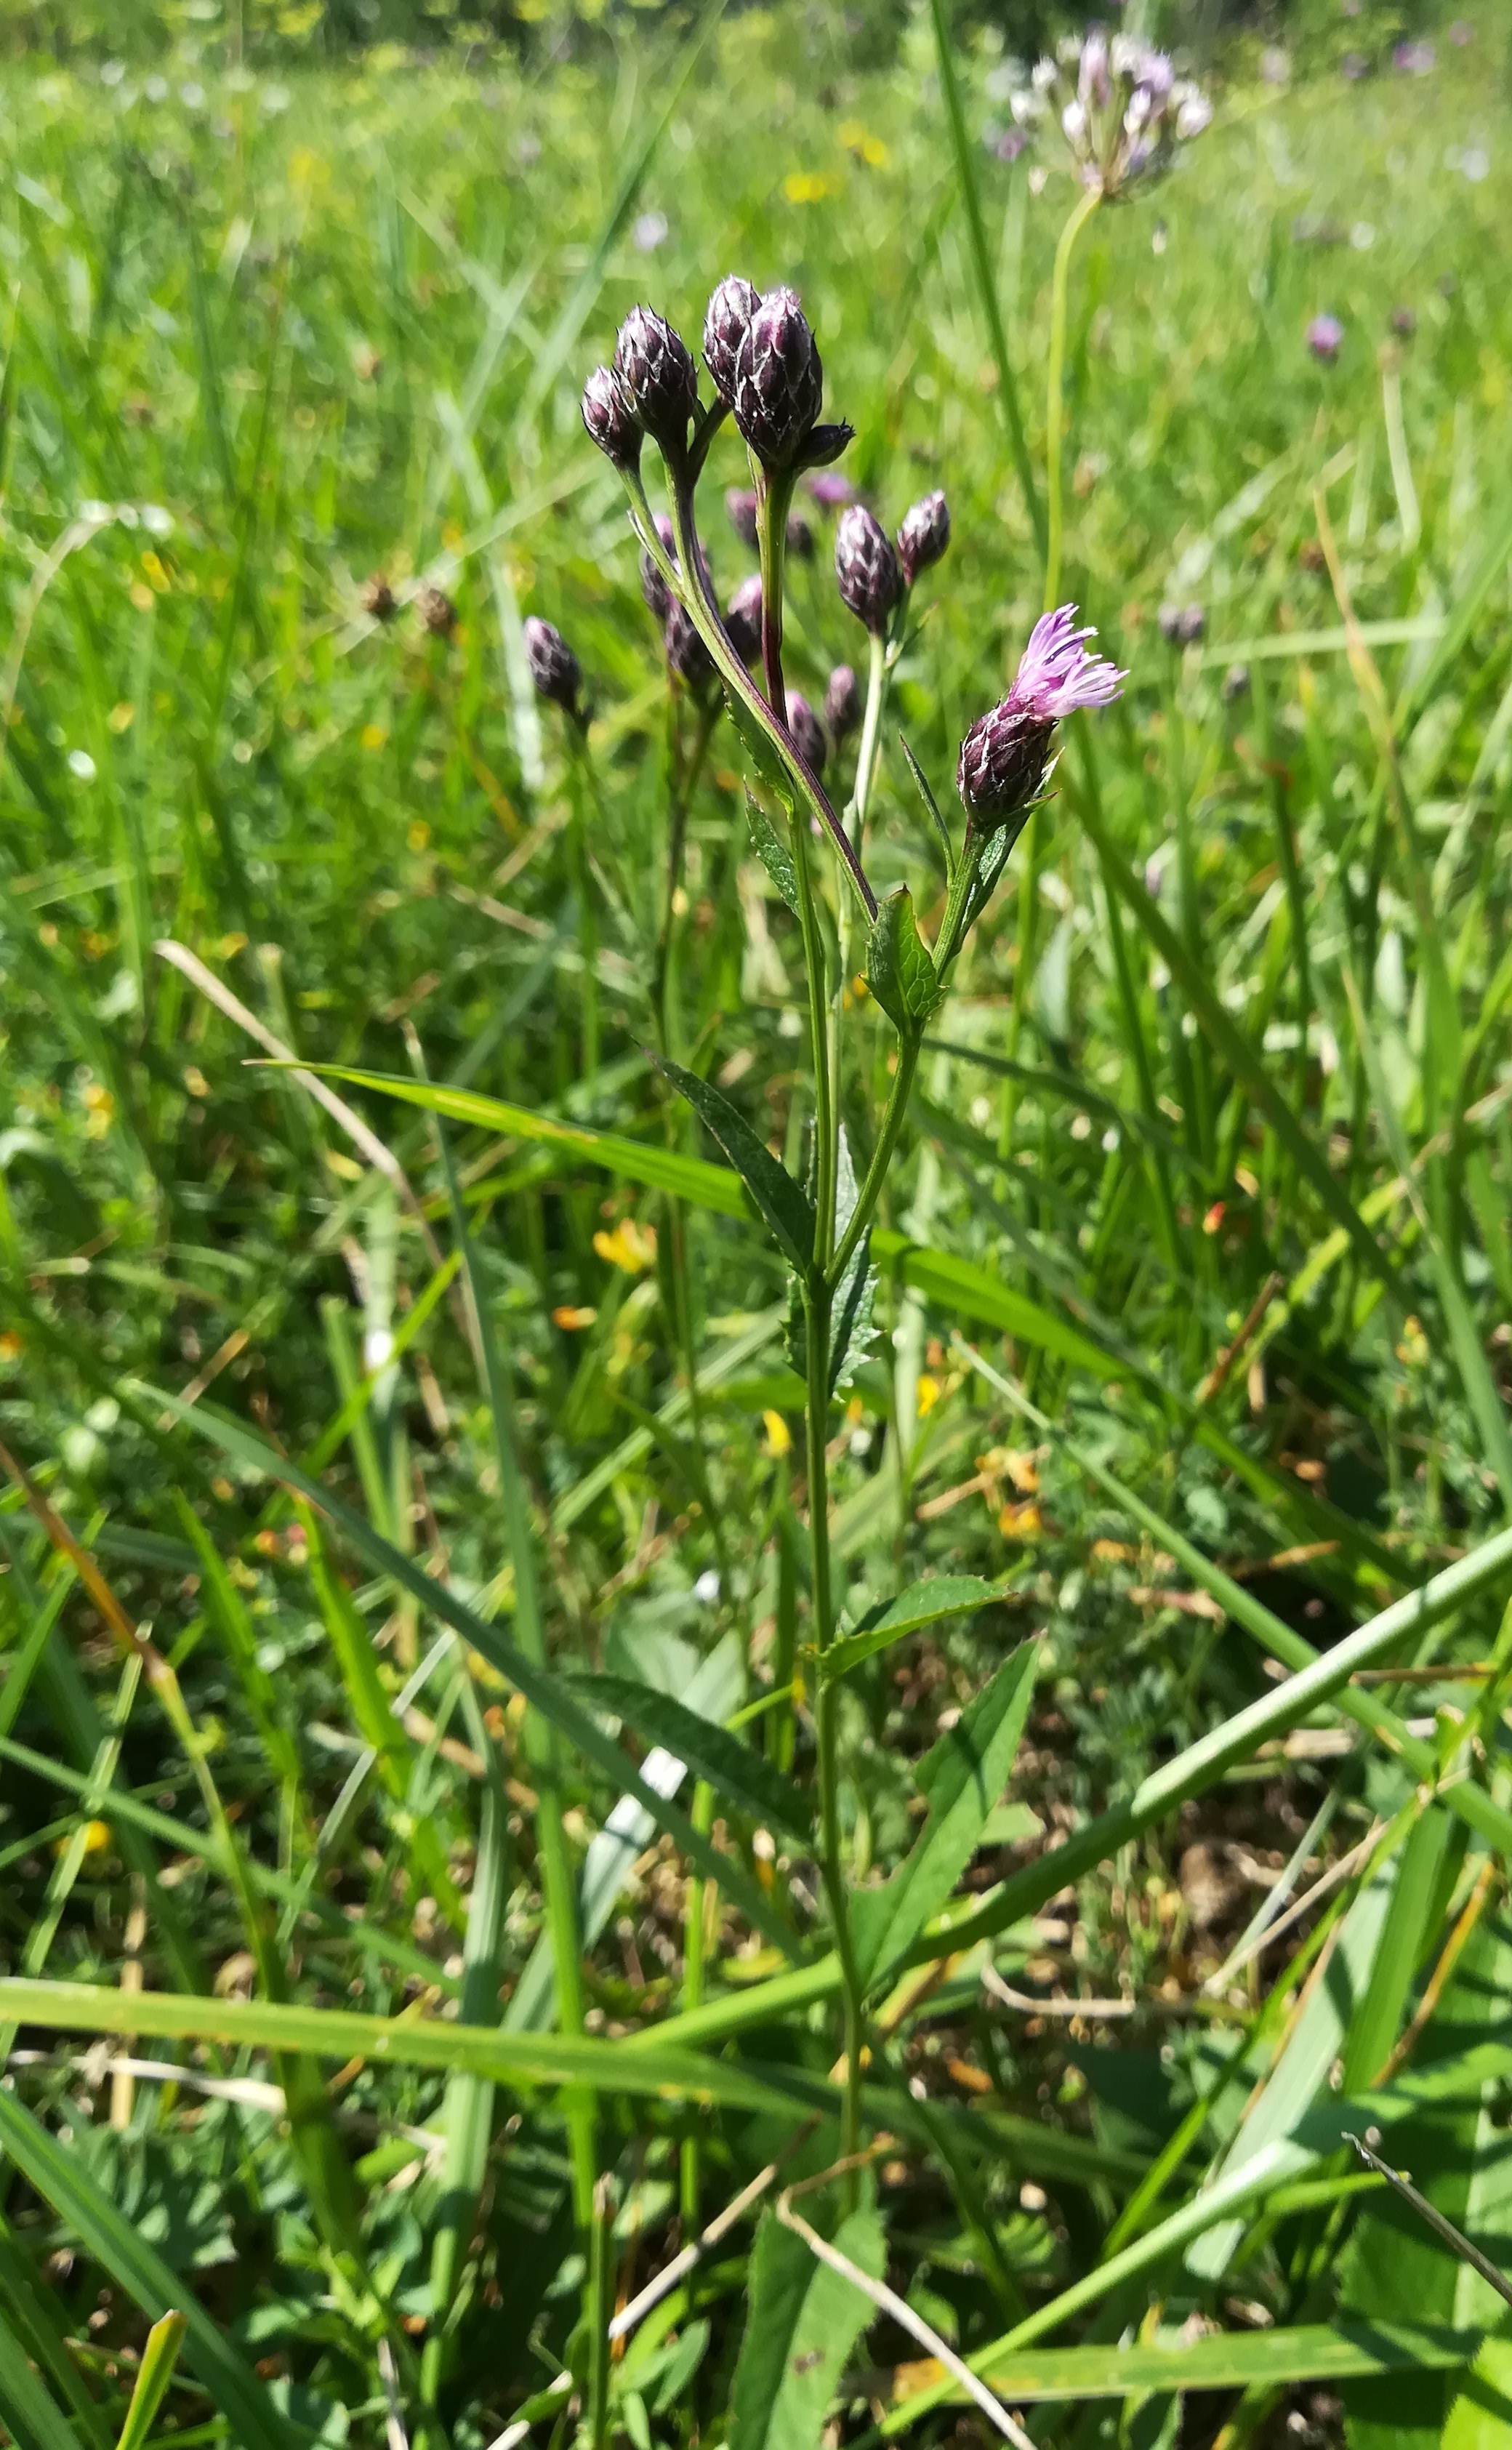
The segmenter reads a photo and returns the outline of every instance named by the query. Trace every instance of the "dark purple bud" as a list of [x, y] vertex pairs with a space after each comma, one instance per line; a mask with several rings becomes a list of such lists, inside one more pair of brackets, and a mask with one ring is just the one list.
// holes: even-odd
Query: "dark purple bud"
[[762, 299], [740, 340], [730, 403], [737, 427], [759, 461], [768, 469], [789, 469], [799, 457], [817, 422], [823, 402], [823, 372], [818, 347], [796, 293], [782, 286]]
[[758, 542], [758, 501], [756, 494], [748, 488], [730, 488], [725, 496], [725, 506], [731, 524], [743, 541], [754, 549]]
[[427, 583], [418, 590], [414, 599], [417, 611], [425, 629], [432, 635], [450, 639], [456, 627], [458, 617], [456, 606], [443, 591]]
[[1232, 704], [1248, 696], [1250, 687], [1250, 677], [1248, 666], [1241, 663], [1236, 663], [1227, 668], [1221, 687], [1221, 694], [1225, 704]]
[[590, 437], [617, 469], [631, 470], [638, 464], [642, 442], [641, 426], [628, 406], [612, 370], [602, 366], [593, 369], [585, 385], [581, 404], [582, 420]]
[[[659, 625], [665, 625], [671, 598], [668, 581], [649, 551], [642, 548], [639, 564], [641, 587], [645, 602]], [[655, 514], [654, 522], [658, 535], [668, 557], [675, 565], [673, 532], [670, 520], [665, 514]]]
[[849, 665], [842, 665], [832, 670], [826, 690], [824, 711], [827, 728], [837, 746], [855, 729], [861, 718], [861, 692], [856, 673]]
[[726, 616], [727, 631], [743, 663], [749, 667], [758, 661], [762, 649], [763, 618], [763, 593], [760, 574], [752, 574], [738, 587], [729, 600]]
[[1167, 602], [1160, 606], [1156, 619], [1162, 635], [1173, 647], [1181, 648], [1199, 643], [1205, 634], [1206, 619], [1203, 608], [1197, 605], [1182, 605]]
[[1321, 362], [1331, 363], [1337, 359], [1345, 339], [1345, 327], [1336, 317], [1328, 313], [1321, 313], [1309, 321], [1306, 334], [1307, 344], [1313, 357]]
[[570, 715], [576, 717], [582, 674], [578, 660], [558, 631], [544, 619], [532, 615], [523, 624], [524, 644], [532, 678], [538, 694]]
[[812, 527], [802, 515], [795, 513], [788, 515], [785, 530], [785, 550], [788, 556], [806, 561], [814, 558], [815, 541]]
[[1415, 334], [1417, 327], [1417, 315], [1409, 305], [1398, 305], [1391, 310], [1388, 320], [1390, 331], [1397, 337], [1404, 340], [1411, 339]]
[[843, 421], [816, 424], [809, 433], [803, 454], [804, 463], [807, 468], [819, 468], [838, 458], [854, 438], [855, 429], [848, 423]]
[[740, 346], [762, 300], [752, 284], [739, 276], [730, 275], [719, 283], [709, 299], [703, 334], [703, 355], [717, 393], [728, 406], [733, 403]]
[[957, 787], [978, 834], [991, 833], [1031, 805], [1043, 782], [1055, 729], [1054, 721], [1038, 718], [1029, 708], [1015, 704], [1011, 697], [974, 722], [960, 747]]
[[376, 622], [385, 623], [392, 618], [396, 610], [396, 601], [390, 582], [382, 572], [372, 574], [364, 583], [360, 592], [360, 600], [363, 611]]
[[816, 778], [822, 777], [827, 755], [827, 743], [823, 726], [805, 698], [797, 691], [787, 690], [787, 728], [802, 757]]
[[808, 491], [815, 501], [824, 509], [843, 509], [858, 499], [858, 490], [851, 478], [825, 469], [812, 475], [807, 479]]
[[679, 457], [686, 449], [688, 426], [698, 406], [696, 368], [685, 343], [669, 323], [649, 308], [634, 305], [619, 330], [612, 370], [626, 407], [667, 453]]
[[879, 522], [863, 505], [854, 504], [843, 514], [837, 529], [835, 552], [836, 579], [843, 601], [873, 635], [882, 634], [902, 592], [903, 580], [897, 554]]
[[716, 677], [716, 668], [690, 617], [681, 604], [673, 598], [669, 609], [664, 634], [665, 650], [669, 672], [684, 684], [695, 697], [704, 697]]
[[906, 513], [897, 535], [897, 547], [906, 583], [911, 585], [920, 574], [940, 560], [948, 547], [951, 531], [949, 509], [943, 492], [937, 490], [914, 504]]

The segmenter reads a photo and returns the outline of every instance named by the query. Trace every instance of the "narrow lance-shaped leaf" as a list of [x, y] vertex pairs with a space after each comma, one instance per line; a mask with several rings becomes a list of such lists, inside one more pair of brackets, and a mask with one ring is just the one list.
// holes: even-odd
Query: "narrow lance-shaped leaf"
[[649, 1059], [691, 1106], [735, 1168], [794, 1269], [805, 1270], [812, 1259], [815, 1226], [814, 1209], [806, 1195], [730, 1102], [712, 1085], [668, 1059], [652, 1054]]
[[831, 1682], [880, 1651], [926, 1627], [979, 1609], [999, 1594], [998, 1586], [974, 1575], [946, 1575], [919, 1581], [891, 1602], [880, 1602], [864, 1613], [854, 1628], [839, 1637], [816, 1663], [821, 1682]]
[[666, 1694], [629, 1678], [611, 1674], [572, 1675], [572, 1689], [685, 1762], [739, 1812], [758, 1820], [770, 1820], [805, 1842], [811, 1834], [812, 1818], [802, 1792], [763, 1756], [725, 1729]]
[[884, 897], [871, 929], [867, 946], [866, 980], [872, 995], [904, 1039], [917, 1037], [940, 1001], [941, 990], [933, 961], [918, 932], [909, 887], [904, 883]]
[[[842, 2381], [853, 2346], [874, 2315], [873, 2304], [856, 2286], [815, 2257], [802, 2238], [769, 2214], [758, 2232], [751, 2259], [747, 2319], [734, 2381], [730, 2424], [730, 2450], [818, 2450], [827, 2408]], [[885, 2242], [876, 2211], [860, 2208], [840, 2225], [833, 2246], [870, 2278], [881, 2279], [885, 2265]]]

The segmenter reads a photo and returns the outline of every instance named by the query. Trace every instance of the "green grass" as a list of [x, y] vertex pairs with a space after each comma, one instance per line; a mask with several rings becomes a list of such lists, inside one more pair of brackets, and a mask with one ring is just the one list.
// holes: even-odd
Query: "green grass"
[[[948, 817], [959, 738], [1003, 689], [1039, 606], [1044, 454], [1052, 262], [1073, 190], [981, 146], [1007, 118], [989, 49], [958, 53], [959, 126], [922, 13], [887, 75], [857, 76], [815, 16], [741, 16], [681, 51], [480, 76], [397, 61], [283, 81], [7, 77], [0, 702], [0, 2436], [21, 2444], [489, 2445], [518, 2420], [537, 2442], [814, 2450], [828, 2440], [990, 2438], [986, 2415], [776, 2208], [842, 2149], [840, 1895], [867, 1993], [862, 2174], [803, 2193], [803, 2217], [1004, 2395], [1040, 2444], [1322, 2441], [1505, 2450], [1504, 2306], [1343, 2140], [1374, 2125], [1436, 2208], [1505, 2270], [1508, 1771], [1512, 1036], [1503, 825], [1512, 785], [1512, 135], [1505, 35], [1492, 10], [1430, 77], [1343, 84], [1330, 25], [1282, 92], [1229, 54], [1216, 124], [1165, 185], [1091, 219], [1067, 291], [1064, 583], [1131, 677], [1119, 708], [1081, 728], [933, 1023], [874, 1234], [879, 1335], [826, 1420], [839, 1643], [816, 1665], [803, 1418], [783, 1262], [717, 1141], [672, 1099], [649, 1046], [723, 1089], [762, 1148], [804, 1170], [809, 1077], [799, 930], [748, 838], [740, 740], [669, 699], [617, 481], [582, 435], [577, 392], [637, 298], [696, 335], [709, 286], [730, 268], [801, 288], [852, 444], [843, 464], [888, 522], [940, 483], [955, 531], [894, 682], [865, 859], [936, 929], [945, 877], [897, 730]], [[788, 572], [786, 673], [813, 701], [865, 641], [833, 591], [828, 517], [808, 502], [818, 550]], [[531, 612], [561, 626], [589, 676], [587, 753], [531, 692], [520, 625]], [[863, 999], [844, 1017], [846, 1130], [869, 1154], [895, 1036]], [[718, 506], [746, 466], [723, 434], [700, 510], [722, 597], [752, 565]], [[652, 2307], [645, 2285], [741, 2197], [745, 2207]], [[687, 816], [686, 888], [658, 962], [669, 845]], [[1166, 646], [1163, 603], [1204, 607], [1201, 645]], [[1347, 325], [1331, 367], [1303, 339], [1324, 309]], [[455, 601], [450, 637], [417, 618], [422, 579]], [[360, 601], [380, 570], [400, 600], [384, 625]]]

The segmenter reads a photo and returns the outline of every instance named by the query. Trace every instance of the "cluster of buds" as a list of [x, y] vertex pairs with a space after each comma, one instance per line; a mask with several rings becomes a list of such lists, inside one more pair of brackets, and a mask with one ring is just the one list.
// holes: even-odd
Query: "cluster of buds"
[[950, 539], [950, 516], [944, 494], [938, 490], [913, 505], [903, 518], [894, 545], [870, 511], [858, 502], [844, 510], [837, 526], [835, 558], [837, 583], [843, 601], [874, 637], [885, 636], [897, 607], [919, 575], [940, 559]]
[[1056, 724], [1071, 712], [1111, 704], [1127, 674], [1100, 656], [1089, 654], [1085, 642], [1095, 637], [1095, 630], [1076, 628], [1076, 607], [1068, 605], [1041, 617], [1034, 629], [1007, 696], [973, 724], [960, 745], [957, 786], [977, 836], [992, 834], [1024, 815], [1046, 789], [1053, 768], [1052, 750]]
[[1108, 200], [1169, 168], [1178, 146], [1202, 133], [1212, 121], [1212, 106], [1193, 82], [1177, 76], [1170, 57], [1125, 34], [1110, 38], [1095, 29], [1080, 42], [1063, 44], [1056, 57], [1037, 62], [1028, 87], [1014, 95], [1011, 105], [1016, 120], [1030, 126], [1055, 113], [1082, 185]]

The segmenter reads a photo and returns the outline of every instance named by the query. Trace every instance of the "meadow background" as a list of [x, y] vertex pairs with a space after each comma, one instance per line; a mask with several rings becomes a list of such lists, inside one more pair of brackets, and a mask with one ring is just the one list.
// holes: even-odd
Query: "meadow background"
[[[1005, 418], [1004, 372], [1041, 448], [1050, 267], [1071, 185], [1047, 140], [1014, 160], [1004, 66], [1025, 29], [963, 18], [962, 154], [928, 12], [364, 25], [339, 65], [320, 12], [154, 10], [140, 25], [18, 13], [0, 88], [0, 2421], [22, 2450], [79, 2443], [738, 2443], [991, 2437], [893, 2311], [879, 2314], [773, 2217], [767, 2190], [611, 2354], [608, 2315], [789, 2151], [784, 2184], [835, 2156], [829, 1999], [755, 1927], [741, 1896], [805, 1942], [824, 1926], [809, 1850], [764, 1817], [761, 1773], [808, 1779], [800, 1389], [785, 1355], [781, 1273], [742, 1214], [700, 1207], [712, 1153], [644, 1057], [669, 795], [691, 729], [671, 702], [621, 496], [576, 399], [629, 304], [647, 300], [688, 335], [735, 267], [801, 290], [850, 474], [888, 522], [939, 484], [955, 538], [898, 676], [894, 718], [946, 805], [958, 743], [1002, 690], [1039, 606], [1040, 565]], [[1036, 896], [1011, 874], [938, 1031], [882, 1217], [882, 1334], [831, 1420], [843, 1596], [853, 1622], [920, 1578], [978, 1575], [985, 1605], [921, 1624], [847, 1679], [841, 1763], [851, 1873], [874, 1883], [908, 1852], [913, 1773], [1016, 1643], [1041, 1641], [1036, 1698], [1010, 1781], [970, 1827], [960, 1894], [976, 1923], [902, 1982], [879, 2032], [851, 2257], [988, 2376], [1037, 2442], [1503, 2445], [1512, 2347], [1492, 2285], [1339, 2142], [1367, 2124], [1494, 2265], [1508, 2265], [1505, 1573], [1386, 1653], [1368, 1682], [1190, 1778], [1197, 1749], [1278, 1678], [1458, 1560], [1484, 1559], [1512, 1507], [1512, 29], [1321, 10], [1226, 31], [1179, 22], [1216, 100], [1178, 175], [1090, 225], [1076, 262], [1068, 351], [1066, 592], [1131, 674], [1121, 707], [1069, 745]], [[676, 914], [674, 1024], [683, 1056], [796, 1162], [803, 1016], [787, 914], [750, 853], [738, 742], [717, 730], [690, 810], [687, 905]], [[730, 1868], [723, 1894], [622, 1790], [635, 1731], [553, 1750], [478, 1628], [715, 1721], [750, 1718], [683, 1786], [693, 1826]], [[830, 574], [830, 520], [789, 597], [789, 679], [862, 660]], [[531, 613], [557, 622], [582, 660], [592, 711], [586, 768], [532, 690], [521, 640]], [[930, 852], [905, 766], [884, 748], [873, 871], [929, 907]], [[558, 2032], [550, 1890], [580, 1896], [582, 2039]], [[451, 1118], [257, 1060], [336, 1064], [459, 1092]], [[744, 460], [717, 445], [706, 536], [723, 594], [752, 565], [717, 508]], [[165, 2396], [129, 2401], [159, 2316], [190, 2324]], [[568, 2146], [593, 2088], [602, 2187], [586, 2224]]]

